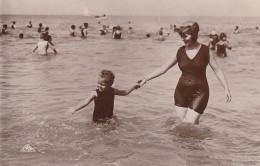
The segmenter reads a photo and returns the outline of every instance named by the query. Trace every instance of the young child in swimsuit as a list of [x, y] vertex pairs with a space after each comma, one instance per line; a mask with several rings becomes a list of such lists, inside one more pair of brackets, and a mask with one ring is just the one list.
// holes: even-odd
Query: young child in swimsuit
[[49, 47], [53, 50], [56, 55], [57, 53], [57, 52], [55, 48], [48, 42], [48, 36], [42, 35], [41, 35], [40, 39], [41, 39], [37, 44], [37, 45], [33, 51], [31, 52], [34, 53], [37, 48], [38, 50], [38, 54], [43, 55], [48, 55], [47, 50]]
[[227, 37], [225, 33], [221, 33], [220, 35], [220, 39], [218, 43], [217, 44], [217, 54], [218, 56], [222, 56], [227, 57], [226, 48], [230, 49], [228, 50], [232, 49], [231, 44], [230, 46], [228, 39], [227, 41]]
[[66, 113], [67, 116], [71, 115], [85, 107], [91, 102], [94, 101], [95, 107], [94, 105], [93, 119], [91, 119], [95, 122], [104, 122], [109, 119], [111, 119], [113, 115], [114, 101], [115, 95], [124, 96], [128, 95], [129, 94], [135, 89], [139, 88], [140, 87], [138, 83], [136, 83], [132, 86], [128, 88], [125, 90], [121, 90], [111, 87], [114, 81], [115, 77], [112, 71], [108, 70], [102, 70], [99, 75], [97, 88], [96, 90], [91, 92], [90, 96], [87, 99], [80, 103], [76, 106], [69, 109]]

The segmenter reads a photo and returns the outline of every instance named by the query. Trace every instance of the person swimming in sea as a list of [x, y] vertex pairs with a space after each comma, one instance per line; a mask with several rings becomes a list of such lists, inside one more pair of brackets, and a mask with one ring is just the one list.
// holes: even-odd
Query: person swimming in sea
[[48, 36], [41, 34], [40, 39], [40, 40], [37, 44], [35, 48], [33, 49], [32, 53], [34, 53], [38, 48], [38, 54], [41, 55], [46, 55], [47, 57], [48, 53], [47, 51], [49, 47], [54, 51], [54, 54], [58, 54], [57, 53], [56, 49], [52, 46], [48, 40], [50, 40], [48, 37]]
[[8, 27], [7, 24], [4, 24], [2, 27], [1, 35], [2, 34], [8, 34], [7, 27]]
[[18, 37], [20, 38], [18, 39], [23, 39], [24, 38], [24, 34], [23, 33], [19, 33]]
[[150, 32], [149, 34], [148, 32], [146, 35], [146, 38], [150, 38], [151, 36]]
[[29, 23], [27, 26], [28, 28], [32, 28], [33, 26], [30, 20]]
[[217, 44], [217, 49], [216, 54], [219, 56], [227, 57], [226, 48], [230, 50], [232, 49], [231, 44], [230, 46], [228, 39], [227, 41], [227, 37], [225, 33], [220, 33], [220, 39]]
[[67, 116], [69, 116], [80, 110], [81, 110], [88, 105], [93, 101], [94, 101], [94, 109], [92, 121], [98, 123], [103, 123], [112, 118], [113, 118], [114, 102], [115, 96], [117, 95], [121, 96], [125, 96], [129, 94], [134, 90], [140, 87], [138, 83], [136, 83], [128, 88], [124, 90], [120, 90], [112, 87], [115, 77], [112, 71], [108, 70], [102, 70], [99, 75], [97, 83], [97, 89], [91, 92], [91, 93], [88, 98], [83, 101], [74, 107], [71, 107], [66, 113]]

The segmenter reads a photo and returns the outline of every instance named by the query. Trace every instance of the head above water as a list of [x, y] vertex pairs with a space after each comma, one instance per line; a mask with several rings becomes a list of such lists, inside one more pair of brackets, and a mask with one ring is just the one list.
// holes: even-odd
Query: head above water
[[148, 38], [152, 37], [151, 36], [150, 33], [147, 33], [146, 36]]
[[19, 33], [19, 37], [21, 40], [24, 36], [24, 34], [23, 33]]
[[4, 24], [3, 27], [5, 29], [7, 29], [7, 24]]
[[221, 34], [220, 32], [220, 40], [222, 40], [228, 37], [227, 36], [226, 34], [222, 32]]
[[99, 75], [99, 78], [105, 79], [105, 81], [108, 86], [112, 86], [113, 82], [114, 82], [115, 76], [112, 71], [108, 70], [105, 70], [105, 69], [101, 71]]
[[191, 35], [191, 37], [193, 41], [197, 41], [198, 37], [199, 27], [198, 23], [193, 21], [186, 21], [188, 22], [184, 22], [180, 27], [178, 31], [178, 33], [179, 33], [181, 37], [185, 37], [187, 35]]

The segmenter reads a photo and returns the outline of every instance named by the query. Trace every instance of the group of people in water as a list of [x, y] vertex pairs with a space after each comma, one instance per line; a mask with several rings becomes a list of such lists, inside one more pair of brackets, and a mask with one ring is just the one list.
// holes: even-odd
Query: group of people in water
[[216, 50], [216, 53], [218, 56], [227, 57], [226, 49], [232, 49], [232, 47], [227, 39], [227, 37], [226, 33], [223, 32], [218, 35], [216, 31], [217, 30], [212, 30], [209, 36], [210, 37], [210, 41], [208, 45], [211, 50], [214, 51]]
[[[116, 95], [124, 96], [130, 94], [132, 91], [141, 87], [151, 80], [164, 74], [171, 68], [177, 64], [182, 72], [182, 74], [176, 87], [174, 95], [174, 102], [176, 114], [183, 122], [198, 124], [201, 115], [203, 114], [208, 102], [209, 96], [209, 88], [206, 75], [206, 69], [208, 65], [211, 67], [224, 89], [224, 92], [227, 102], [231, 102], [231, 95], [227, 81], [222, 71], [217, 64], [212, 52], [216, 50], [217, 54], [225, 57], [227, 56], [226, 49], [231, 49], [232, 48], [227, 39], [227, 35], [223, 33], [218, 34], [214, 29], [209, 36], [210, 40], [209, 44], [205, 45], [198, 42], [198, 36], [200, 28], [198, 23], [193, 21], [184, 22], [178, 29], [175, 25], [170, 27], [177, 33], [178, 33], [184, 43], [184, 45], [178, 49], [177, 53], [170, 58], [167, 62], [160, 67], [144, 77], [138, 80], [130, 87], [124, 90], [120, 90], [112, 87], [115, 77], [114, 73], [109, 70], [102, 70], [99, 75], [97, 83], [97, 89], [92, 92], [88, 98], [76, 106], [69, 109], [65, 114], [70, 115], [83, 108], [93, 101], [95, 103], [94, 107], [93, 120], [95, 122], [105, 122], [113, 117], [114, 101]], [[49, 27], [43, 28], [41, 22], [37, 30], [40, 34], [40, 40], [33, 50], [33, 54], [38, 49], [38, 54], [47, 54], [47, 49], [51, 48], [56, 55], [57, 52], [52, 42], [52, 38], [49, 32]], [[118, 26], [114, 26], [112, 29], [112, 35], [114, 39], [122, 39], [122, 27]], [[87, 37], [88, 23], [85, 23], [80, 27], [81, 37]], [[70, 37], [76, 37], [76, 25], [71, 25]], [[108, 26], [104, 25], [100, 30], [100, 34], [104, 35], [108, 33]], [[2, 34], [7, 34], [7, 25], [3, 24]], [[163, 37], [163, 28], [160, 28], [158, 34]], [[30, 21], [27, 27], [31, 28], [33, 27], [31, 21]], [[13, 22], [11, 28], [15, 28], [15, 22]], [[150, 37], [150, 34], [146, 34], [146, 37]], [[237, 34], [238, 27], [236, 27], [236, 32]], [[129, 27], [131, 32], [133, 29]]]
[[177, 54], [172, 56], [167, 62], [160, 67], [144, 77], [138, 80], [131, 86], [125, 90], [121, 90], [112, 87], [115, 77], [114, 73], [109, 70], [102, 70], [98, 76], [97, 89], [91, 92], [88, 98], [84, 100], [76, 106], [70, 108], [66, 113], [69, 116], [82, 109], [94, 100], [93, 122], [105, 122], [113, 117], [114, 101], [116, 95], [125, 96], [131, 93], [132, 91], [141, 87], [149, 81], [164, 74], [171, 68], [177, 64], [177, 62], [182, 74], [175, 90], [174, 98], [174, 102], [176, 114], [183, 122], [194, 124], [198, 124], [201, 115], [203, 114], [208, 102], [209, 96], [209, 88], [206, 76], [206, 69], [209, 64], [220, 82], [224, 88], [225, 95], [227, 103], [231, 101], [231, 95], [227, 81], [222, 71], [217, 64], [214, 56], [208, 46], [197, 42], [199, 30], [199, 26], [197, 22], [191, 21], [183, 23], [177, 31], [184, 43], [184, 45], [178, 49]]
[[[209, 48], [213, 51], [215, 51], [216, 55], [224, 57], [227, 57], [227, 49], [232, 49], [232, 47], [227, 39], [227, 35], [223, 32], [219, 34], [217, 34], [217, 32], [214, 28], [209, 35], [210, 40], [208, 44]], [[46, 48], [39, 50], [46, 50], [46, 51], [40, 51], [42, 55], [43, 52], [47, 53], [47, 49], [48, 49], [50, 44], [53, 47], [50, 47], [54, 49], [51, 35], [49, 35], [49, 27], [43, 27], [42, 23], [39, 23], [37, 30], [41, 35], [40, 36], [40, 40], [43, 40], [48, 41], [49, 45], [43, 44]], [[115, 26], [114, 25], [112, 29], [110, 29], [109, 25], [103, 25], [100, 29], [100, 35], [105, 35], [111, 32], [112, 34], [112, 38], [115, 39], [122, 39], [122, 32], [123, 28], [119, 25]], [[85, 23], [81, 26], [79, 26], [80, 32], [80, 37], [85, 38], [88, 36], [88, 30], [89, 24]], [[162, 27], [158, 30], [156, 40], [163, 41], [165, 40], [165, 35], [164, 30]], [[72, 37], [78, 36], [75, 25], [71, 25], [70, 34], [68, 34]], [[179, 32], [181, 30], [175, 25], [170, 24], [170, 31], [172, 31], [175, 33]], [[7, 24], [4, 24], [2, 28], [1, 34], [8, 34], [7, 28]], [[131, 21], [129, 21], [129, 26], [127, 32], [129, 34], [133, 32], [133, 29], [131, 25]], [[16, 29], [16, 23], [17, 22], [13, 21], [10, 27], [13, 29]], [[30, 20], [26, 28], [33, 28], [32, 22]], [[238, 34], [239, 32], [239, 27], [235, 26], [234, 34]], [[24, 35], [23, 33], [19, 33], [18, 37], [23, 39]], [[147, 33], [144, 37], [149, 38], [151, 37], [151, 33]], [[167, 36], [171, 35], [168, 31]], [[100, 21], [97, 23], [100, 24]], [[39, 44], [38, 49], [40, 46]], [[255, 28], [258, 29], [258, 27]]]
[[[115, 39], [122, 39], [122, 32], [123, 28], [121, 26], [117, 25], [112, 28], [112, 38]], [[88, 30], [88, 23], [84, 23], [84, 25], [83, 26], [79, 26], [79, 28], [81, 33], [81, 37], [87, 37], [88, 33], [87, 28]], [[100, 35], [105, 35], [109, 33], [109, 25], [103, 25], [101, 29], [100, 27]], [[71, 25], [70, 36], [73, 37], [77, 36], [76, 30], [76, 26], [75, 25]], [[132, 33], [133, 29], [130, 25], [128, 28], [128, 33]], [[100, 21], [97, 23], [100, 24]], [[130, 20], [129, 23], [130, 24], [131, 24]]]

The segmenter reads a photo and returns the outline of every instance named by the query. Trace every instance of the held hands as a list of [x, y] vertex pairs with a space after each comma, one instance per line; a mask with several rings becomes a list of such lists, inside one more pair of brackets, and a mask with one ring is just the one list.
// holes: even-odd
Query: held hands
[[147, 81], [146, 78], [141, 78], [141, 79], [136, 82], [140, 85], [141, 88]]
[[229, 90], [227, 89], [225, 91], [226, 101], [228, 104], [231, 100], [231, 94]]
[[133, 86], [132, 88], [135, 89], [137, 89], [141, 87], [139, 83], [137, 81]]

